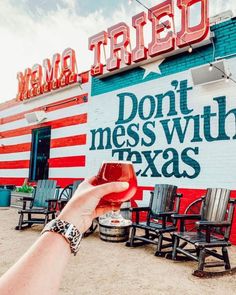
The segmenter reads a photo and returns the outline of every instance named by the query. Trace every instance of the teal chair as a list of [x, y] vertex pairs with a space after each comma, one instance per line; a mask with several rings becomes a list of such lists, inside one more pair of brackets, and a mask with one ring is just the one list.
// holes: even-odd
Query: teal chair
[[[18, 224], [15, 229], [17, 230], [21, 230], [25, 228], [30, 227], [34, 224], [42, 224], [46, 225], [46, 223], [55, 218], [59, 192], [59, 188], [55, 180], [39, 180], [37, 184], [34, 189], [32, 197], [23, 197], [22, 200], [23, 203], [22, 208], [18, 212], [19, 216], [19, 220]], [[26, 205], [29, 204], [29, 206]]]

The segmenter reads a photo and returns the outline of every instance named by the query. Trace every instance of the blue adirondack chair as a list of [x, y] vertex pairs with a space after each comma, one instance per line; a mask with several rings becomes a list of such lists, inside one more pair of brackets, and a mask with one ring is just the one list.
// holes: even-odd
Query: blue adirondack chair
[[[18, 212], [20, 215], [18, 224], [15, 229], [20, 230], [25, 228], [30, 227], [34, 224], [45, 224], [50, 220], [55, 218], [56, 211], [56, 207], [58, 199], [59, 187], [57, 187], [57, 182], [54, 180], [39, 180], [37, 184], [34, 189], [32, 197], [23, 197], [22, 200], [23, 203], [22, 208]], [[33, 215], [38, 215], [34, 218]], [[41, 217], [37, 217], [40, 215]], [[29, 204], [29, 206], [26, 205]]]

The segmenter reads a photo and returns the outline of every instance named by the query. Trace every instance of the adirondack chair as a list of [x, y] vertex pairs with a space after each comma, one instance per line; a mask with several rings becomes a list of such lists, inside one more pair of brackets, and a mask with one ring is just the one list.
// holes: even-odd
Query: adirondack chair
[[[173, 245], [172, 260], [182, 259], [178, 254], [183, 255], [189, 259], [194, 260], [198, 262], [198, 269], [193, 272], [194, 276], [204, 277], [236, 271], [236, 268], [232, 269], [230, 263], [227, 248], [230, 244], [229, 239], [234, 210], [235, 200], [230, 199], [230, 190], [218, 188], [209, 188], [206, 193], [205, 197], [202, 198], [202, 202], [200, 214], [173, 214], [172, 217], [176, 220], [180, 220], [180, 232], [173, 233]], [[185, 231], [185, 221], [191, 220], [195, 220], [198, 219], [195, 223], [197, 229], [192, 231]], [[210, 272], [204, 271], [204, 267], [219, 267], [223, 266], [226, 270], [218, 272]], [[205, 261], [208, 256], [216, 258], [216, 261]], [[222, 254], [218, 253], [216, 249], [221, 250]], [[182, 245], [179, 241], [183, 241]]]
[[[162, 256], [171, 251], [162, 251], [168, 248], [172, 245], [172, 239], [169, 234], [176, 230], [176, 222], [172, 222], [171, 215], [179, 212], [180, 200], [181, 194], [176, 194], [177, 187], [172, 185], [165, 184], [155, 185], [154, 191], [151, 194], [150, 202], [148, 207], [131, 208], [131, 210], [135, 215], [135, 220], [132, 225], [130, 238], [126, 245], [127, 246], [134, 247], [143, 245], [151, 243], [157, 246], [155, 253], [156, 256]], [[145, 222], [140, 222], [140, 212], [147, 212], [147, 218]], [[137, 228], [143, 234], [137, 235], [136, 233]], [[163, 241], [168, 242], [163, 245]]]
[[[55, 218], [56, 211], [56, 207], [58, 195], [58, 188], [55, 180], [39, 180], [33, 192], [32, 197], [22, 197], [23, 204], [22, 208], [18, 212], [20, 215], [18, 224], [15, 229], [20, 230], [32, 226], [32, 224], [45, 224], [50, 220]], [[44, 218], [34, 217], [33, 219], [32, 215], [40, 215]], [[24, 218], [26, 214], [27, 218], [25, 220]], [[27, 203], [30, 205], [27, 207]]]

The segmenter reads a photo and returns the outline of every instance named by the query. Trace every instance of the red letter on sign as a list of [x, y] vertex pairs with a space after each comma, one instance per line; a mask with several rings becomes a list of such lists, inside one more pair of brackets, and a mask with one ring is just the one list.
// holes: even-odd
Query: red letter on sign
[[101, 46], [102, 44], [105, 45], [107, 44], [107, 33], [104, 31], [101, 32], [89, 38], [89, 50], [94, 50], [94, 63], [91, 68], [91, 75], [94, 76], [103, 74], [103, 69], [104, 65], [101, 62]]
[[18, 83], [18, 87], [17, 100], [23, 100], [28, 98], [29, 96], [29, 85], [31, 74], [31, 70], [30, 68], [26, 68], [24, 76], [22, 72], [18, 72], [17, 75]]
[[[110, 39], [110, 56], [107, 60], [107, 70], [110, 71], [121, 68], [120, 67], [120, 63], [122, 62], [127, 65], [131, 65], [131, 54], [132, 53], [128, 52], [127, 47], [130, 43], [130, 34], [129, 27], [123, 22], [121, 22], [109, 28], [108, 29], [108, 36]], [[122, 41], [118, 43], [117, 40], [119, 36], [123, 36]], [[117, 55], [118, 51], [120, 51], [120, 59]]]
[[[177, 46], [180, 47], [189, 46], [189, 44], [193, 44], [194, 43], [199, 42], [205, 39], [209, 32], [209, 27], [208, 6], [208, 0], [178, 0], [177, 5], [182, 11], [182, 15], [181, 19], [182, 27], [181, 31], [177, 33]], [[200, 24], [193, 27], [189, 27], [189, 20], [190, 16], [188, 12], [189, 11], [189, 7], [196, 3], [201, 1], [201, 20]]]
[[43, 62], [43, 66], [45, 70], [45, 77], [44, 92], [50, 91], [51, 89], [55, 89], [59, 87], [59, 85], [58, 76], [59, 72], [60, 54], [57, 53], [53, 55], [52, 64], [51, 66], [51, 63], [49, 59], [45, 59]]
[[76, 63], [75, 52], [73, 49], [69, 48], [68, 48], [64, 50], [62, 54], [61, 71], [61, 86], [64, 86], [68, 84], [71, 84], [77, 81], [76, 67]]
[[147, 59], [147, 49], [144, 45], [144, 39], [143, 28], [146, 23], [146, 14], [143, 12], [140, 13], [132, 17], [132, 24], [133, 26], [136, 30], [136, 46], [132, 51], [132, 58], [133, 62], [138, 62]]
[[173, 7], [172, 2], [171, 0], [167, 0], [167, 1], [155, 6], [149, 10], [148, 18], [152, 23], [152, 40], [148, 47], [148, 52], [149, 56], [153, 57], [169, 51], [174, 49], [174, 41], [173, 34], [172, 32], [168, 32], [166, 36], [163, 38], [160, 37], [160, 33], [164, 31], [165, 28], [170, 29], [171, 25], [169, 21], [165, 21], [165, 26], [159, 23], [160, 19], [165, 16], [167, 16], [171, 17], [173, 23]]
[[30, 94], [31, 98], [33, 96], [40, 95], [42, 92], [42, 66], [38, 64], [36, 64], [32, 67], [31, 76], [31, 84], [32, 90], [31, 88]]

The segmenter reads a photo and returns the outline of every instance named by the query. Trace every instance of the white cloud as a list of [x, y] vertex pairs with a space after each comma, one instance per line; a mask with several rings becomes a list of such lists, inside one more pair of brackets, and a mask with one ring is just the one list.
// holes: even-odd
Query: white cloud
[[[72, 47], [76, 52], [77, 62], [79, 71], [88, 70], [93, 61], [93, 54], [88, 49], [88, 37], [102, 30], [106, 30], [110, 26], [122, 21], [127, 22], [130, 26], [132, 14], [146, 10], [135, 3], [127, 7], [123, 1], [118, 10], [111, 11], [109, 15], [105, 15], [102, 8], [85, 16], [77, 14], [75, 8], [76, 0], [64, 0], [63, 5], [53, 10], [46, 12], [39, 8], [34, 12], [25, 9], [25, 5], [13, 5], [10, 0], [0, 0], [0, 36], [1, 40], [0, 53], [0, 102], [16, 97], [17, 87], [16, 72], [23, 71], [27, 67], [31, 67], [36, 63], [41, 63], [45, 57], [51, 58], [55, 52], [61, 53], [66, 47]], [[213, 15], [231, 8], [236, 12], [236, 5], [235, 0], [210, 0], [211, 9], [209, 14]], [[150, 0], [148, 6], [151, 7], [163, 1], [161, 0]], [[135, 34], [133, 30], [132, 36]]]

